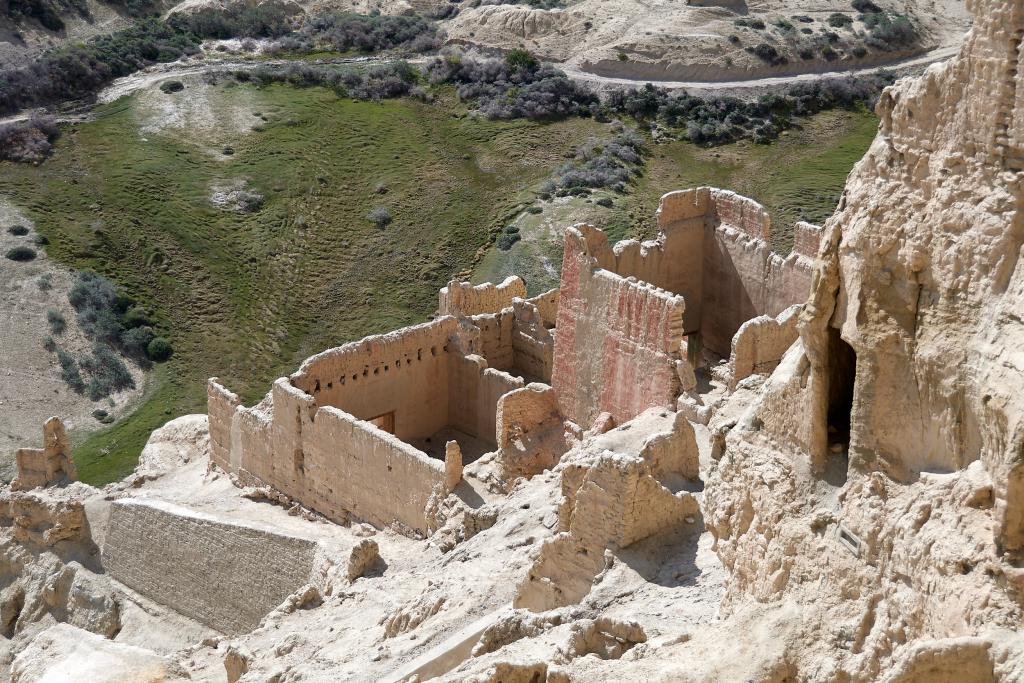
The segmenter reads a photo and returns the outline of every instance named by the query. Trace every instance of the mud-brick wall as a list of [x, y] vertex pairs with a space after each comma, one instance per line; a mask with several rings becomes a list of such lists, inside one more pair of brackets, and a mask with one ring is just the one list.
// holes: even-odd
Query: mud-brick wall
[[233, 418], [236, 408], [242, 404], [237, 395], [229, 391], [220, 384], [218, 378], [212, 378], [207, 382], [208, 400], [208, 412], [210, 443], [210, 456], [213, 462], [224, 470], [230, 470], [230, 453], [232, 445], [231, 431]]
[[432, 322], [366, 338], [310, 357], [291, 378], [292, 385], [313, 397], [319, 406], [334, 406], [360, 419], [370, 419], [394, 411], [395, 435], [406, 441], [429, 437], [447, 423], [448, 372], [446, 346], [459, 325], [455, 318], [445, 317]]
[[627, 421], [649, 407], [673, 404], [679, 385], [675, 363], [680, 359], [684, 306], [682, 297], [635, 280], [629, 280], [596, 266], [588, 239], [596, 236], [599, 249], [604, 235], [584, 225], [566, 230], [561, 292], [555, 340], [552, 384], [558, 394], [560, 406], [565, 416], [586, 427], [602, 412], [610, 412], [618, 423]]
[[531, 298], [526, 301], [536, 306], [545, 327], [550, 328], [555, 326], [557, 319], [557, 313], [560, 295], [560, 290], [556, 288], [543, 293]]
[[234, 635], [254, 630], [265, 615], [306, 584], [324, 585], [327, 563], [319, 544], [313, 541], [222, 520], [163, 502], [133, 499], [113, 502], [102, 554], [103, 566], [114, 578], [143, 595], [225, 634]]
[[526, 386], [524, 381], [505, 372], [487, 367], [486, 361], [478, 356], [464, 356], [450, 353], [449, 425], [492, 445], [496, 445], [496, 418], [498, 400], [506, 393]]
[[385, 527], [396, 521], [424, 535], [428, 532], [425, 508], [433, 491], [444, 484], [444, 463], [429, 457], [396, 437], [333, 407], [318, 409], [314, 420], [304, 427], [303, 443], [305, 480], [309, 484], [302, 501], [318, 511], [347, 511], [378, 526]]
[[499, 370], [514, 371], [515, 361], [512, 338], [515, 325], [513, 311], [511, 306], [496, 314], [484, 314], [476, 315], [471, 318], [472, 323], [479, 329], [479, 336], [475, 343], [475, 347], [471, 351], [483, 357], [487, 362], [488, 366]]
[[474, 286], [466, 282], [452, 281], [439, 292], [439, 315], [472, 316], [485, 313], [496, 313], [512, 305], [513, 298], [526, 298], [527, 292], [523, 280], [516, 276], [510, 276], [499, 284], [486, 283]]

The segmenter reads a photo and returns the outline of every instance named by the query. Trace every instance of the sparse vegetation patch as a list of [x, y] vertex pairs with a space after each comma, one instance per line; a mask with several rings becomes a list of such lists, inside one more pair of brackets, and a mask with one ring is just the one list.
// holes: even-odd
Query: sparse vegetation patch
[[[8, 160], [17, 162], [40, 163], [52, 153], [52, 144], [59, 136], [59, 129], [54, 119], [47, 116], [33, 116], [25, 120], [16, 121], [0, 125], [0, 160]], [[0, 91], [3, 87], [3, 77], [0, 73]]]
[[373, 52], [399, 48], [411, 52], [423, 52], [435, 49], [440, 46], [441, 38], [435, 22], [417, 15], [366, 15], [349, 12], [334, 11], [317, 14], [308, 17], [297, 31], [284, 37], [275, 44], [273, 51], [285, 51], [294, 52], [326, 49], [344, 52], [352, 51]]

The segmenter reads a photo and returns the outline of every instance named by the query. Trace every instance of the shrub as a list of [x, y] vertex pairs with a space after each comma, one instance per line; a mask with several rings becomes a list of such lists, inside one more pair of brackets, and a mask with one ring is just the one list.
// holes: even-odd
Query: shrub
[[541, 119], [562, 118], [574, 115], [589, 116], [599, 105], [599, 100], [591, 89], [566, 77], [564, 73], [546, 64], [535, 69], [512, 68], [503, 60], [468, 57], [457, 52], [429, 60], [424, 71], [432, 83], [451, 83], [457, 86], [457, 93], [461, 101], [473, 101], [489, 119], [514, 119], [518, 118]]
[[282, 36], [291, 30], [291, 16], [293, 12], [283, 4], [270, 2], [259, 5], [240, 5], [229, 12], [217, 7], [207, 7], [191, 13], [180, 12], [173, 15], [169, 20], [170, 25], [179, 30], [203, 38], [225, 39], [230, 38], [270, 38]]
[[851, 4], [853, 8], [859, 12], [867, 14], [872, 13], [879, 13], [882, 11], [880, 7], [876, 5], [870, 0], [853, 0]]
[[524, 49], [514, 49], [505, 55], [505, 62], [510, 69], [524, 69], [529, 71], [536, 70], [539, 66], [538, 60], [528, 51]]
[[92, 416], [98, 421], [103, 424], [110, 424], [114, 422], [113, 416], [109, 414], [107, 410], [101, 409], [97, 409], [92, 412]]
[[148, 359], [148, 346], [155, 338], [155, 334], [152, 328], [147, 326], [136, 327], [123, 331], [120, 337], [121, 346], [126, 355], [141, 363]]
[[853, 19], [848, 15], [840, 13], [832, 13], [827, 19], [828, 25], [834, 28], [843, 28], [851, 26], [853, 23]]
[[131, 306], [125, 313], [122, 319], [122, 323], [125, 328], [135, 328], [149, 325], [150, 321], [146, 312], [142, 309], [136, 306]]
[[262, 66], [250, 72], [235, 72], [235, 77], [244, 82], [251, 80], [261, 85], [272, 83], [285, 83], [298, 87], [322, 86], [334, 89], [341, 95], [358, 99], [371, 99], [376, 100], [396, 97], [409, 93], [412, 85], [417, 80], [417, 72], [406, 62], [397, 62], [376, 66], [364, 71], [346, 67], [339, 68], [327, 65], [291, 64]]
[[108, 397], [113, 393], [135, 387], [134, 381], [127, 367], [119, 355], [103, 343], [95, 343], [92, 352], [92, 356], [84, 358], [80, 361], [80, 366], [89, 373], [90, 379], [87, 386], [89, 398], [94, 401]]
[[863, 46], [858, 45], [852, 49], [852, 53], [855, 57], [860, 58], [864, 58], [867, 54], [867, 49]]
[[741, 27], [746, 27], [758, 30], [762, 30], [766, 28], [764, 21], [757, 19], [740, 18], [734, 21], [734, 25]]
[[772, 65], [780, 65], [786, 63], [786, 59], [777, 52], [776, 48], [766, 43], [761, 43], [751, 48], [746, 48], [752, 53], [758, 57], [763, 61]]
[[162, 337], [156, 337], [147, 345], [146, 352], [148, 358], [155, 362], [163, 362], [169, 359], [173, 354], [173, 348], [170, 342], [166, 339]]
[[791, 18], [797, 21], [803, 23], [812, 23], [815, 21], [812, 17], [805, 15], [796, 15]]
[[620, 61], [628, 61], [628, 55], [624, 52], [618, 52], [617, 55], [617, 59]]
[[66, 329], [67, 323], [65, 317], [59, 310], [50, 308], [46, 315], [48, 323], [53, 334], [59, 335], [63, 334]]
[[792, 31], [794, 28], [793, 24], [783, 18], [779, 18], [772, 22], [772, 24], [784, 32]]
[[521, 238], [518, 233], [505, 233], [498, 237], [496, 244], [499, 250], [504, 251], [510, 250]]
[[[153, 63], [174, 61], [185, 54], [192, 54], [198, 50], [198, 39], [156, 19], [151, 18], [138, 21], [128, 28], [106, 35], [99, 36], [84, 43], [73, 43], [50, 50], [28, 65], [0, 69], [0, 115], [12, 113], [22, 109], [87, 97], [118, 77], [125, 76]], [[8, 146], [0, 143], [0, 151]]]
[[393, 219], [389, 209], [383, 206], [379, 206], [370, 211], [367, 215], [366, 218], [377, 226], [378, 229], [384, 229], [391, 223]]
[[77, 274], [75, 282], [68, 294], [69, 302], [80, 316], [91, 315], [90, 311], [112, 311], [116, 308], [117, 298], [116, 289], [112, 283], [104, 277], [89, 271], [83, 271]]
[[48, 238], [44, 235], [38, 234], [33, 239], [33, 243], [39, 246], [45, 246], [49, 244]]
[[869, 32], [865, 42], [870, 46], [885, 51], [897, 50], [911, 46], [917, 43], [918, 39], [917, 31], [907, 17], [902, 15], [889, 16], [887, 13], [866, 14], [863, 18]]
[[41, 291], [47, 292], [52, 289], [52, 275], [49, 273], [45, 273], [39, 277], [37, 281], [37, 285]]
[[311, 46], [321, 46], [343, 51], [355, 50], [369, 52], [397, 48], [403, 48], [416, 53], [436, 49], [441, 44], [435, 22], [416, 15], [397, 16], [393, 15], [381, 15], [373, 16], [357, 14], [350, 12], [327, 12], [307, 17], [294, 40], [307, 49]]
[[526, 213], [536, 215], [542, 213], [543, 209], [538, 206], [531, 206], [526, 209]]
[[52, 336], [48, 336], [44, 338], [43, 346], [45, 350], [52, 353], [56, 351], [57, 346], [55, 341]]
[[159, 88], [163, 93], [169, 94], [179, 92], [184, 89], [184, 85], [181, 81], [175, 80], [168, 80], [160, 84]]
[[821, 54], [823, 58], [829, 61], [833, 61], [838, 57], [838, 53], [829, 45], [826, 45], [821, 48]]
[[5, 255], [7, 259], [19, 262], [26, 262], [35, 259], [37, 254], [34, 250], [28, 247], [18, 246], [7, 251]]
[[7, 228], [7, 232], [12, 235], [17, 236], [23, 236], [28, 234], [29, 232], [28, 228], [22, 225], [14, 225]]
[[[52, 153], [52, 144], [59, 135], [59, 129], [53, 117], [32, 115], [29, 119], [0, 124], [0, 160], [8, 160], [17, 162], [40, 163]], [[0, 71], [0, 102], [4, 88], [4, 74]], [[0, 109], [5, 108], [0, 103]]]
[[242, 213], [253, 213], [259, 211], [262, 207], [265, 198], [259, 193], [247, 190], [239, 190], [234, 193], [235, 205], [236, 209]]
[[590, 188], [608, 188], [621, 192], [637, 172], [642, 161], [643, 147], [643, 139], [633, 131], [624, 131], [611, 140], [604, 141], [592, 138], [576, 149], [575, 160], [560, 167], [556, 172], [556, 185], [568, 194], [582, 195], [588, 193]]
[[611, 208], [614, 204], [612, 199], [608, 197], [601, 197], [594, 202], [598, 205], [607, 208]]
[[56, 350], [58, 361], [61, 367], [61, 378], [71, 389], [77, 393], [84, 393], [86, 386], [79, 369], [78, 364], [70, 354], [60, 348]]

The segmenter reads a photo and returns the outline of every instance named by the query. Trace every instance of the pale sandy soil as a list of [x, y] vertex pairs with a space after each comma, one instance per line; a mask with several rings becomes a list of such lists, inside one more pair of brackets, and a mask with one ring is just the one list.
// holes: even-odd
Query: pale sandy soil
[[[73, 274], [51, 261], [42, 249], [32, 244], [33, 230], [28, 236], [18, 237], [9, 235], [6, 228], [17, 223], [31, 228], [32, 223], [0, 195], [0, 479], [12, 479], [14, 452], [21, 447], [40, 447], [43, 422], [52, 415], [60, 415], [75, 439], [103, 427], [92, 415], [93, 410], [101, 408], [116, 416], [124, 414], [142, 393], [145, 379], [142, 372], [131, 363], [127, 364], [135, 379], [136, 389], [113, 395], [113, 404], [106, 399], [94, 402], [73, 392], [60, 377], [61, 371], [56, 355], [43, 349], [44, 339], [52, 334], [46, 317], [48, 309], [60, 310], [67, 321], [67, 330], [61, 335], [53, 335], [59, 346], [77, 356], [92, 348], [75, 321], [75, 314], [66, 297], [73, 283]], [[33, 246], [38, 257], [32, 262], [14, 262], [1, 256], [17, 245]], [[53, 288], [46, 292], [39, 286], [39, 279], [48, 274]]]
[[[707, 82], [751, 80], [808, 73], [841, 71], [896, 63], [928, 51], [958, 46], [970, 22], [962, 0], [914, 0], [910, 2], [877, 2], [883, 8], [912, 17], [924, 39], [918, 49], [888, 52], [871, 50], [861, 59], [849, 54], [828, 62], [816, 51], [814, 60], [798, 57], [799, 48], [808, 46], [813, 35], [833, 30], [841, 36], [836, 50], [862, 43], [854, 34], [865, 27], [857, 21], [851, 30], [828, 27], [827, 16], [838, 11], [855, 18], [857, 13], [846, 0], [801, 0], [752, 2], [736, 10], [723, 7], [696, 7], [674, 0], [582, 0], [563, 9], [540, 10], [521, 5], [486, 5], [465, 9], [448, 24], [449, 37], [453, 42], [506, 50], [522, 46], [549, 60], [560, 62], [571, 72], [620, 79], [666, 81]], [[763, 42], [774, 46], [790, 63], [772, 67], [744, 49]], [[761, 19], [768, 25], [763, 31], [735, 26], [736, 19]], [[784, 18], [796, 28], [784, 32], [771, 23]], [[805, 24], [792, 18], [799, 14], [815, 19]], [[801, 33], [800, 28], [811, 28], [812, 36]], [[729, 36], [739, 37], [739, 44], [730, 42]]]

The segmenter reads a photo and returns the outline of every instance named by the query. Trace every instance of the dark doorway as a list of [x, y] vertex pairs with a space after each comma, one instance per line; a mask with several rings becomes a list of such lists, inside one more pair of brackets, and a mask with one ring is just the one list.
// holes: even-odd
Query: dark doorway
[[827, 415], [828, 437], [830, 449], [837, 444], [842, 446], [844, 451], [850, 440], [851, 417], [856, 373], [856, 354], [853, 348], [841, 338], [839, 330], [829, 326], [828, 355], [829, 370], [828, 377], [828, 410]]

